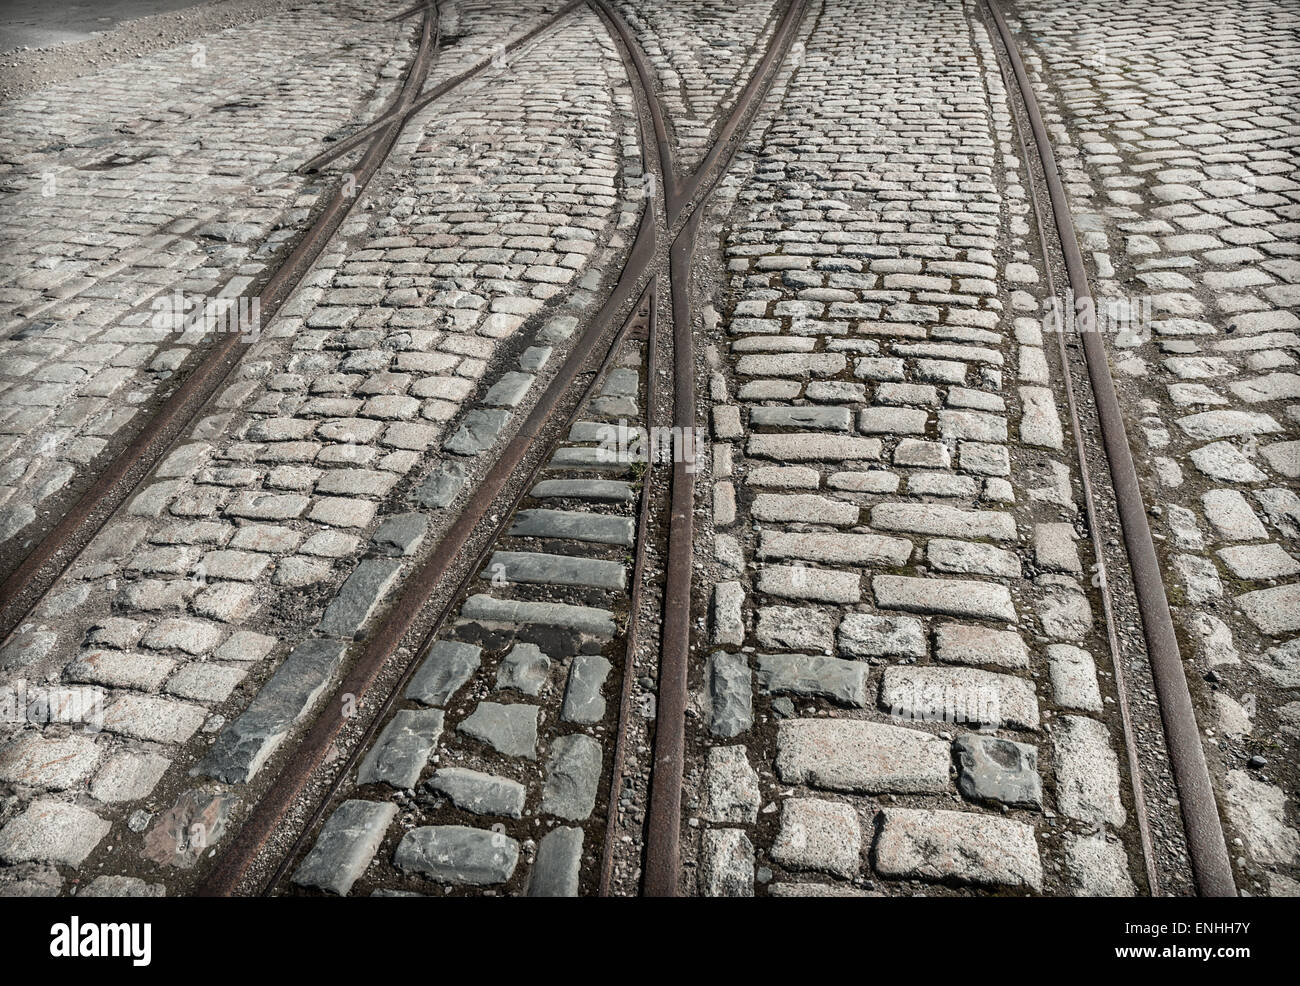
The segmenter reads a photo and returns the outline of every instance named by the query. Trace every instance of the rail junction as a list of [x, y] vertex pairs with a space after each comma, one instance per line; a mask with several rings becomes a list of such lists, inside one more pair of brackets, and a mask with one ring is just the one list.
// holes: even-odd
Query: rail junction
[[267, 2], [231, 26], [11, 94], [0, 105], [0, 448], [0, 894], [19, 896], [1295, 896], [1300, 890], [1300, 438], [1299, 11], [1280, 0], [746, 0]]

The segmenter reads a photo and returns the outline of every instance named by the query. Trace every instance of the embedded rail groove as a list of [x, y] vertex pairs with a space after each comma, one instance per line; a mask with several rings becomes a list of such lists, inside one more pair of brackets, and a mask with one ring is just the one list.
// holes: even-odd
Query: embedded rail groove
[[650, 509], [655, 468], [659, 460], [658, 448], [648, 440], [655, 427], [659, 398], [659, 388], [655, 365], [658, 348], [658, 294], [657, 279], [652, 279], [643, 300], [642, 313], [647, 320], [646, 343], [646, 387], [644, 419], [647, 427], [646, 469], [636, 516], [636, 543], [631, 580], [628, 621], [625, 638], [623, 675], [620, 689], [607, 816], [599, 877], [598, 896], [609, 896], [613, 875], [618, 811], [627, 746], [627, 724], [630, 718], [636, 651], [640, 641], [638, 631], [642, 591], [650, 529]]
[[[1190, 860], [1198, 892], [1203, 896], [1237, 896], [1221, 821], [1196, 720], [1143, 497], [1104, 344], [1097, 331], [1081, 332], [1084, 353], [1134, 585], [1137, 602], [1186, 831]], [[1087, 272], [1047, 130], [1017, 45], [996, 0], [986, 0], [1014, 73], [1039, 156], [1070, 286], [1076, 299], [1092, 300]]]
[[[133, 440], [107, 465], [84, 494], [0, 585], [0, 639], [4, 639], [18, 626], [72, 562], [131, 495], [242, 360], [240, 333], [223, 333], [177, 389], [173, 391]], [[393, 122], [378, 132], [352, 175], [352, 183], [339, 183], [325, 208], [265, 284], [260, 295], [261, 317], [269, 322], [297, 288], [394, 146], [402, 125]], [[394, 115], [406, 111], [421, 90], [436, 52], [439, 15], [436, 3], [425, 10], [418, 44], [402, 86], [393, 99]]]

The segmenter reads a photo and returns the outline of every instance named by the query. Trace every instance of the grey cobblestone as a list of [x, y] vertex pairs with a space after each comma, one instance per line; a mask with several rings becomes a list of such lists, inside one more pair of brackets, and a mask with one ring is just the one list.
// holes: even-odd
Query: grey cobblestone
[[333, 813], [322, 829], [313, 847], [293, 875], [293, 881], [300, 885], [320, 888], [345, 897], [370, 863], [388, 826], [396, 815], [396, 807], [389, 804], [354, 800], [344, 802]]
[[577, 655], [571, 663], [560, 716], [567, 722], [584, 723], [596, 723], [605, 717], [606, 703], [602, 693], [603, 686], [612, 668], [611, 662], [598, 655]]
[[876, 576], [871, 581], [877, 604], [883, 608], [952, 616], [979, 617], [1011, 622], [1017, 619], [1009, 591], [1003, 586], [991, 583], [944, 579], [933, 579], [897, 576]]
[[750, 668], [744, 656], [719, 651], [710, 656], [708, 683], [711, 710], [710, 719], [710, 731], [716, 735], [726, 738], [733, 737], [749, 729], [752, 724], [752, 689]]
[[894, 715], [912, 719], [954, 721], [966, 720], [992, 726], [1022, 729], [1038, 729], [1039, 713], [1033, 684], [1023, 678], [971, 668], [925, 667], [887, 667], [881, 679], [880, 703]]
[[538, 711], [537, 707], [524, 705], [505, 705], [489, 702], [480, 702], [474, 712], [458, 726], [458, 730], [487, 744], [504, 755], [532, 759], [536, 758]]
[[942, 792], [950, 789], [949, 772], [950, 754], [947, 742], [920, 731], [877, 723], [848, 720], [803, 719], [786, 722], [779, 726], [776, 767], [782, 781], [835, 790], [871, 793], [889, 792], [896, 793]]
[[528, 892], [529, 897], [578, 897], [583, 836], [581, 828], [557, 827], [546, 834], [538, 845], [537, 858], [531, 871]]
[[397, 715], [386, 727], [361, 763], [358, 770], [358, 784], [366, 784], [384, 782], [401, 789], [412, 789], [417, 782], [442, 731], [443, 725], [443, 713], [437, 709], [421, 710], [400, 710]]
[[[1194, 8], [1174, 0], [1148, 5], [1140, 22], [1124, 20], [1122, 3], [1092, 0], [1066, 18], [1035, 0], [1019, 12], [1034, 40], [1036, 84], [1051, 91], [1049, 128], [1068, 115], [1072, 128], [1088, 135], [1071, 147], [1069, 189], [1074, 216], [1089, 222], [1089, 249], [1107, 260], [1100, 293], [1123, 297], [1122, 281], [1135, 276], [1152, 292], [1153, 312], [1145, 334], [1128, 342], [1118, 369], [1133, 376], [1123, 396], [1144, 420], [1136, 456], [1156, 456], [1158, 484], [1149, 494], [1169, 515], [1176, 542], [1162, 553], [1168, 580], [1182, 583], [1173, 614], [1194, 644], [1198, 671], [1221, 670], [1213, 697], [1221, 708], [1245, 695], [1264, 716], [1287, 700], [1276, 689], [1269, 637], [1294, 634], [1294, 578], [1285, 540], [1260, 522], [1254, 487], [1295, 479], [1295, 337], [1293, 240], [1294, 154], [1290, 144], [1296, 114], [1275, 95], [1295, 85], [1293, 13], [1278, 3], [1250, 9], [1229, 0]], [[1238, 815], [1227, 814], [1246, 846], [1236, 858], [1239, 885], [1256, 894], [1271, 892], [1264, 862], [1244, 835], [1253, 801], [1262, 812], [1275, 786], [1236, 791]], [[1099, 855], [1113, 846], [1070, 849], [1069, 868], [1086, 893], [1132, 890]], [[1110, 25], [1102, 47], [1079, 41], [1078, 18]], [[1122, 94], [1110, 85], [1117, 64], [1134, 84]], [[1254, 592], [1232, 587], [1236, 607], [1223, 604], [1228, 577]], [[1167, 72], [1171, 58], [1196, 70], [1188, 75]], [[1275, 578], [1280, 586], [1249, 585], [1255, 577]], [[1103, 873], [1094, 883], [1082, 872], [1088, 865]], [[1195, 696], [1202, 675], [1189, 675]], [[1218, 750], [1209, 757], [1218, 772]], [[1233, 786], [1221, 775], [1216, 786]]]
[[1040, 890], [1044, 878], [1032, 827], [1013, 820], [963, 812], [890, 808], [886, 810], [874, 851], [876, 869], [884, 875], [912, 879], [950, 881], [1033, 890]]
[[810, 870], [827, 873], [845, 879], [853, 878], [859, 871], [862, 839], [861, 827], [856, 812], [848, 805], [812, 798], [790, 798], [782, 803], [780, 829], [771, 850], [771, 856], [774, 861], [792, 870]]
[[745, 746], [717, 746], [710, 749], [706, 771], [704, 816], [711, 821], [721, 823], [752, 823], [756, 821], [761, 801], [759, 777], [749, 762]]
[[522, 817], [526, 795], [525, 786], [507, 778], [502, 778], [463, 768], [442, 768], [435, 772], [428, 784], [430, 788], [447, 796], [456, 806], [476, 814], [505, 816], [515, 818]]
[[6, 863], [42, 862], [61, 863], [76, 869], [110, 831], [110, 823], [85, 808], [55, 800], [39, 800], [31, 803], [24, 812], [11, 820], [0, 831], [0, 856]]
[[1118, 763], [1110, 745], [1108, 733], [1104, 726], [1093, 719], [1073, 715], [1059, 717], [1055, 727], [1058, 787], [1058, 801], [1064, 814], [1087, 822], [1098, 823], [1105, 822], [1117, 827], [1124, 823], [1125, 811], [1119, 799]]
[[222, 731], [198, 768], [208, 775], [228, 783], [236, 783], [250, 779], [258, 772], [298, 719], [314, 705], [341, 662], [344, 650], [341, 644], [318, 640], [309, 640], [295, 649], [260, 691], [248, 708]]
[[514, 872], [520, 853], [517, 841], [509, 837], [465, 826], [427, 826], [413, 829], [404, 835], [395, 852], [394, 863], [400, 870], [418, 873], [436, 882], [463, 885], [479, 886], [506, 882]]
[[555, 739], [548, 762], [546, 782], [543, 787], [541, 810], [571, 821], [583, 821], [594, 811], [602, 761], [601, 746], [591, 737], [581, 734], [573, 734]]
[[777, 654], [758, 656], [755, 668], [756, 679], [760, 686], [770, 693], [822, 697], [842, 705], [864, 708], [868, 703], [868, 668], [862, 663], [821, 656]]
[[997, 737], [967, 733], [955, 742], [959, 769], [958, 786], [963, 795], [973, 800], [1013, 806], [1042, 808], [1042, 788], [1038, 770], [1036, 748]]
[[455, 694], [469, 679], [480, 664], [480, 649], [471, 645], [450, 641], [437, 641], [430, 649], [429, 653], [412, 679], [405, 692], [406, 697], [431, 706], [445, 706]]
[[704, 833], [701, 847], [700, 894], [707, 897], [752, 897], [754, 893], [755, 854], [753, 845], [742, 829], [713, 829]]

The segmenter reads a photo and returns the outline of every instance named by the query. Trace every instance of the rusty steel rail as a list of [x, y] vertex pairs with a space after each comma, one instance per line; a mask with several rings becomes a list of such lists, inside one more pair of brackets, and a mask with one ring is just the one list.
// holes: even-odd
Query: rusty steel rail
[[[1112, 591], [1108, 576], [1101, 529], [1072, 371], [1063, 332], [1057, 332], [1056, 337], [1076, 459], [1079, 465], [1086, 520], [1097, 571], [1109, 652], [1114, 673], [1130, 780], [1149, 896], [1159, 896], [1159, 875], [1156, 868], [1154, 846], [1151, 834], [1136, 738], [1132, 722]], [[1050, 296], [1058, 297], [1056, 276], [1038, 194], [1030, 194], [1036, 229]], [[1030, 160], [1028, 146], [1019, 114], [1012, 108], [1012, 120], [1022, 158], [1028, 169]], [[1003, 85], [1009, 101], [1013, 87], [1005, 57], [994, 44], [995, 56]], [[991, 36], [992, 30], [986, 17], [981, 19]]]
[[647, 380], [645, 413], [646, 433], [645, 450], [647, 457], [636, 521], [636, 542], [629, 600], [629, 613], [624, 646], [624, 662], [619, 701], [608, 805], [598, 887], [598, 896], [609, 896], [612, 882], [618, 820], [618, 804], [622, 789], [622, 778], [627, 746], [627, 725], [631, 718], [632, 686], [635, 679], [635, 654], [640, 642], [638, 629], [650, 526], [650, 507], [652, 495], [652, 482], [659, 451], [652, 439], [659, 399], [659, 389], [655, 367], [658, 342], [658, 300], [657, 279], [652, 279], [639, 307], [647, 322], [646, 357]]
[[666, 213], [670, 226], [680, 212], [682, 200], [680, 180], [677, 173], [674, 147], [669, 135], [662, 104], [654, 94], [653, 71], [644, 52], [636, 41], [625, 19], [605, 0], [590, 0], [590, 6], [605, 21], [607, 28], [616, 35], [629, 80], [652, 119], [657, 146]]
[[[670, 499], [670, 518], [653, 763], [648, 810], [643, 892], [648, 896], [675, 896], [679, 893], [681, 808], [690, 653], [694, 516], [694, 474], [680, 454], [674, 458]], [[673, 241], [669, 258], [674, 359], [674, 397], [673, 426], [684, 442], [695, 433], [695, 368], [690, 277], [691, 262], [704, 205], [735, 156], [773, 82], [777, 68], [786, 58], [806, 6], [806, 0], [790, 0], [764, 55], [729, 112], [707, 155], [691, 176], [683, 182], [680, 207], [687, 210], [684, 223]]]
[[[680, 281], [688, 274], [690, 250], [702, 213], [700, 209], [738, 148], [732, 143], [725, 154], [716, 154], [691, 177], [701, 195], [675, 199], [675, 213], [661, 218], [653, 196], [648, 196], [636, 236], [615, 286], [529, 414], [430, 555], [403, 586], [401, 593], [334, 692], [335, 697], [350, 694], [362, 704], [407, 638], [422, 623], [421, 614], [477, 534], [488, 535], [481, 557], [501, 534], [518, 497], [506, 494], [540, 441], [545, 439], [587, 364], [600, 353], [600, 368], [566, 416], [571, 419], [609, 367], [641, 303], [611, 336], [610, 327], [629, 304], [642, 299], [665, 252]], [[203, 897], [234, 894], [307, 788], [346, 725], [342, 701], [330, 701], [296, 746], [197, 891]], [[342, 768], [338, 769], [261, 891], [270, 894], [307, 836], [318, 824], [349, 768], [376, 732], [410, 674], [478, 570], [473, 563], [418, 640], [396, 686], [390, 689]], [[672, 881], [676, 880], [682, 766], [680, 754], [660, 768], [660, 736], [681, 746], [684, 721], [686, 647], [680, 649], [681, 665], [669, 684], [668, 706], [676, 720], [664, 718], [664, 682], [661, 674], [653, 785], [671, 791], [673, 854], [653, 858], [671, 861]], [[676, 394], [673, 422], [694, 421], [693, 397], [682, 406], [683, 389], [693, 396], [693, 351], [690, 342], [689, 296], [683, 289], [673, 291]], [[727, 131], [735, 134], [740, 119], [751, 117], [772, 79], [757, 70], [731, 112], [738, 120]], [[673, 155], [658, 102], [642, 91], [657, 146], [656, 163], [673, 168]], [[689, 630], [689, 528], [687, 545], [678, 544], [676, 565], [686, 574], [675, 581], [685, 589], [685, 608], [675, 602], [671, 613]], [[626, 45], [625, 64], [636, 88], [635, 40], [615, 32]], [[691, 500], [690, 475], [674, 480], [672, 496]], [[592, 3], [609, 24], [618, 24], [618, 15], [601, 0]], [[666, 252], [659, 235], [660, 224], [677, 234]], [[643, 168], [650, 169], [649, 141], [642, 121]], [[787, 52], [791, 37], [778, 32], [772, 43]], [[529, 466], [530, 475], [542, 467], [544, 455]], [[608, 885], [602, 859], [602, 889]], [[528, 489], [527, 476], [515, 492]], [[806, 0], [791, 0], [801, 11]], [[670, 182], [661, 175], [661, 185], [666, 191]], [[578, 5], [570, 4], [556, 18]]]
[[[681, 795], [685, 756], [685, 717], [689, 694], [688, 680], [690, 648], [694, 546], [694, 475], [681, 453], [673, 460], [657, 709], [647, 826], [644, 889], [647, 896], [677, 896], [680, 868]], [[702, 210], [697, 210], [674, 242], [670, 252], [670, 276], [674, 347], [674, 400], [673, 427], [683, 446], [695, 438], [694, 348], [692, 344], [692, 308], [689, 295], [690, 265]]]
[[[8, 636], [24, 619], [76, 557], [126, 501], [242, 360], [242, 333], [222, 333], [180, 387], [173, 391], [133, 440], [103, 469], [79, 500], [0, 585], [0, 641]], [[261, 317], [271, 320], [301, 282], [393, 147], [401, 126], [392, 123], [377, 133], [355, 171], [351, 183], [339, 183], [325, 208], [266, 283], [259, 294]], [[426, 10], [417, 47], [402, 86], [393, 101], [394, 113], [400, 114], [412, 103], [423, 86], [436, 51], [439, 16], [436, 5]]]
[[[1082, 344], [1133, 580], [1135, 592], [1186, 831], [1190, 860], [1198, 891], [1203, 896], [1237, 896], [1222, 825], [1202, 745], [1144, 501], [1103, 339], [1097, 331], [1082, 331]], [[1047, 130], [1018, 48], [996, 0], [986, 0], [1014, 73], [1038, 152], [1070, 286], [1076, 298], [1090, 301], [1092, 296], [1083, 257]]]
[[732, 110], [724, 119], [723, 124], [705, 156], [693, 174], [684, 181], [683, 201], [687, 202], [699, 194], [720, 163], [725, 167], [730, 165], [748, 128], [740, 129], [742, 120], [752, 108], [756, 108], [764, 99], [778, 63], [784, 61], [792, 44], [794, 31], [802, 21], [807, 0], [790, 0], [774, 31], [772, 40]]

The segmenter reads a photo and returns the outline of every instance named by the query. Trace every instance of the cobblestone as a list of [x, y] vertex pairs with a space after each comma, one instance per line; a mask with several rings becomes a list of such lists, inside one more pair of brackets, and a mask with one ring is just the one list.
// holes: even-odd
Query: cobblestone
[[422, 710], [400, 710], [395, 718], [390, 722], [361, 763], [358, 772], [358, 784], [385, 782], [401, 790], [414, 788], [442, 731], [443, 725], [443, 713], [436, 709]]
[[791, 870], [814, 870], [847, 879], [854, 877], [859, 871], [862, 837], [859, 819], [851, 806], [813, 798], [791, 798], [782, 803], [780, 829], [770, 852], [773, 860]]
[[245, 781], [255, 776], [295, 723], [314, 705], [343, 659], [343, 648], [340, 644], [310, 639], [294, 650], [263, 687], [245, 711], [222, 730], [198, 769], [210, 776], [228, 783]]
[[891, 808], [886, 810], [875, 847], [875, 866], [883, 875], [911, 879], [951, 881], [1038, 891], [1044, 877], [1032, 828], [1020, 822], [990, 816], [959, 812]]
[[1058, 801], [1064, 813], [1085, 822], [1106, 823], [1119, 827], [1124, 823], [1125, 811], [1120, 802], [1118, 764], [1109, 742], [1109, 734], [1103, 725], [1092, 719], [1079, 716], [1060, 716], [1055, 725], [1058, 787]]
[[969, 668], [920, 668], [891, 667], [886, 669], [881, 680], [880, 702], [893, 716], [919, 720], [968, 721], [998, 727], [1037, 729], [1039, 725], [1038, 705], [1032, 683], [1015, 676]]
[[756, 680], [768, 693], [823, 697], [839, 704], [856, 707], [865, 707], [868, 703], [868, 669], [861, 663], [830, 657], [779, 654], [758, 656], [755, 667]]
[[522, 705], [505, 705], [489, 702], [480, 702], [474, 712], [458, 726], [458, 730], [489, 745], [503, 755], [536, 759], [538, 712], [537, 707]]
[[319, 888], [345, 897], [368, 866], [396, 812], [395, 805], [355, 800], [342, 803], [329, 818], [315, 844], [293, 875], [293, 881], [299, 885]]
[[759, 777], [750, 764], [744, 746], [716, 746], [709, 751], [705, 790], [704, 816], [710, 821], [720, 823], [752, 823], [756, 822], [761, 800]]
[[427, 786], [445, 795], [458, 807], [476, 814], [504, 816], [514, 818], [522, 817], [526, 795], [524, 786], [514, 781], [462, 768], [442, 768], [435, 772]]
[[990, 583], [943, 579], [933, 579], [897, 576], [876, 576], [871, 581], [877, 605], [883, 608], [942, 615], [976, 617], [1014, 622], [1016, 614], [1009, 592], [1005, 587]]
[[958, 787], [963, 795], [973, 800], [1013, 806], [1042, 808], [1042, 789], [1038, 772], [1036, 748], [997, 737], [972, 734], [959, 737], [955, 744], [959, 768]]
[[744, 656], [719, 651], [712, 655], [709, 662], [710, 730], [716, 735], [726, 738], [735, 736], [749, 729], [753, 723], [751, 673], [748, 663]]
[[546, 834], [539, 843], [536, 860], [531, 871], [528, 892], [529, 897], [577, 897], [579, 890], [580, 870], [583, 835], [581, 828], [557, 827]]
[[703, 834], [701, 851], [700, 893], [707, 897], [752, 897], [754, 893], [754, 877], [755, 855], [753, 846], [744, 831], [736, 829], [712, 829]]
[[38, 861], [64, 864], [76, 869], [110, 831], [110, 823], [85, 808], [54, 800], [33, 801], [23, 813], [9, 821], [0, 831], [0, 858], [10, 864]]
[[430, 706], [445, 706], [450, 699], [469, 679], [480, 665], [480, 649], [468, 644], [442, 640], [435, 643], [405, 690], [405, 696]]
[[395, 852], [394, 863], [400, 870], [418, 873], [436, 882], [475, 886], [502, 883], [510, 878], [518, 862], [520, 853], [517, 841], [508, 837], [464, 826], [427, 826], [413, 829], [404, 835]]
[[785, 783], [801, 783], [824, 789], [868, 793], [907, 793], [940, 792], [948, 790], [950, 753], [946, 742], [920, 731], [876, 723], [848, 720], [805, 720], [780, 723], [777, 747], [776, 770]]
[[580, 734], [575, 734], [558, 738], [553, 745], [547, 768], [547, 779], [543, 789], [542, 810], [570, 820], [579, 821], [588, 817], [594, 810], [602, 760], [600, 745], [590, 737]]
[[[860, 896], [974, 891], [1126, 896], [1145, 891], [1119, 728], [1121, 702], [1133, 710], [1163, 889], [1185, 882], [1150, 717], [1155, 708], [1122, 606], [1111, 655], [1074, 443], [1094, 448], [1084, 376], [1081, 435], [1069, 418], [1052, 318], [1051, 278], [1035, 241], [1031, 179], [985, 21], [969, 4], [815, 3], [698, 225], [697, 252], [700, 447], [685, 746], [682, 889], [715, 896]], [[430, 87], [486, 60], [483, 72], [412, 116], [359, 205], [183, 434], [0, 650], [2, 698], [28, 688], [54, 712], [0, 731], [0, 886], [32, 893], [175, 894], [202, 877], [188, 825], [213, 822], [213, 842], [339, 680], [350, 644], [371, 634], [522, 424], [613, 281], [645, 200], [664, 201], [645, 169], [637, 109], [618, 48], [595, 11], [580, 5], [540, 41], [506, 53], [500, 45], [553, 13], [538, 0], [502, 8], [470, 0], [443, 6]], [[1007, 8], [1045, 114], [1098, 301], [1138, 308], [1137, 323], [1103, 335], [1129, 430], [1203, 734], [1242, 893], [1294, 891], [1295, 686], [1300, 685], [1300, 529], [1295, 224], [1293, 14], [1275, 0], [1152, 0], [1137, 19], [1126, 0], [1020, 1]], [[210, 334], [156, 323], [158, 304], [254, 292], [357, 158], [301, 175], [303, 160], [382, 113], [401, 83], [418, 21], [384, 0], [374, 10], [278, 11], [202, 39], [208, 65], [177, 45], [5, 103], [0, 278], [0, 535], [16, 558], [190, 371]], [[488, 564], [423, 658], [293, 878], [304, 893], [573, 895], [594, 891], [609, 825], [620, 892], [639, 880], [650, 721], [660, 714], [654, 666], [664, 464], [646, 458], [660, 359], [638, 329], [625, 336], [528, 491], [484, 556]], [[613, 0], [645, 54], [681, 165], [700, 162], [772, 35], [780, 5]], [[655, 525], [634, 570], [641, 503]], [[85, 700], [102, 731], [69, 730]]]

